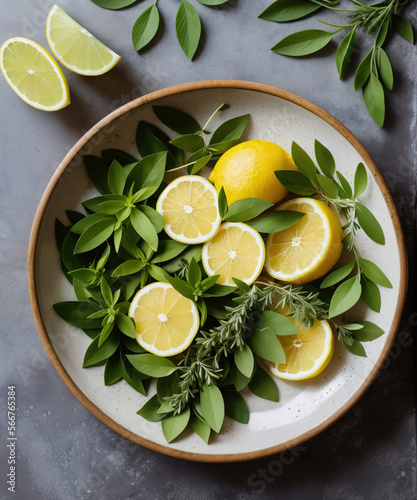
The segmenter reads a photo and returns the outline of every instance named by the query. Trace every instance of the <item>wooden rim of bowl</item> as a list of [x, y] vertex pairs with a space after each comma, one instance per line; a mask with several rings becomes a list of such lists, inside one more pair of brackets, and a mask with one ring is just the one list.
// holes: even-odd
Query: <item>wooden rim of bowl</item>
[[[337, 120], [321, 108], [295, 95], [272, 86], [253, 82], [234, 80], [210, 80], [177, 85], [145, 95], [122, 106], [105, 117], [87, 132], [74, 146], [65, 157], [53, 175], [44, 192], [36, 212], [30, 236], [28, 251], [28, 284], [31, 306], [38, 331], [46, 351], [54, 367], [66, 385], [80, 402], [99, 420], [122, 436], [148, 449], [170, 456], [193, 461], [206, 462], [234, 462], [250, 460], [268, 456], [298, 445], [325, 430], [348, 411], [366, 392], [381, 368], [389, 352], [398, 329], [406, 297], [408, 276], [406, 247], [399, 217], [390, 191], [382, 175], [368, 152], [355, 136]], [[319, 425], [299, 436], [278, 445], [253, 452], [216, 455], [187, 452], [170, 448], [141, 437], [126, 429], [105, 414], [83, 394], [70, 377], [60, 361], [50, 341], [42, 318], [37, 294], [35, 268], [38, 237], [44, 214], [51, 196], [60, 178], [70, 163], [91, 138], [111, 123], [130, 111], [144, 105], [166, 97], [198, 90], [211, 90], [216, 88], [248, 90], [275, 96], [293, 103], [309, 111], [324, 120], [340, 133], [357, 151], [363, 159], [373, 175], [386, 202], [394, 228], [400, 257], [400, 278], [398, 304], [384, 347], [378, 359], [370, 373], [356, 392], [344, 405]]]

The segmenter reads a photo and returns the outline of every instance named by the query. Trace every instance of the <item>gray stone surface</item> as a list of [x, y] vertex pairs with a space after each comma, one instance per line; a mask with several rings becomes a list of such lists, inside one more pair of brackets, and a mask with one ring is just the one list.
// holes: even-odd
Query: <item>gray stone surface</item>
[[[166, 457], [140, 447], [117, 435], [92, 416], [70, 393], [48, 360], [34, 324], [28, 298], [26, 272], [26, 252], [33, 216], [44, 189], [58, 164], [80, 136], [100, 119], [119, 106], [147, 92], [184, 82], [220, 78], [252, 80], [277, 86], [310, 100], [336, 117], [360, 139], [372, 155], [390, 186], [403, 221], [409, 253], [413, 258], [413, 236], [415, 232], [416, 154], [416, 49], [397, 36], [390, 50], [394, 62], [395, 90], [388, 98], [387, 126], [382, 130], [369, 118], [359, 93], [354, 93], [351, 72], [345, 81], [339, 81], [334, 60], [335, 45], [315, 57], [298, 60], [281, 57], [268, 50], [284, 35], [303, 27], [318, 27], [312, 19], [291, 25], [279, 25], [255, 19], [270, 1], [230, 0], [230, 7], [210, 9], [194, 1], [203, 18], [204, 39], [199, 56], [193, 64], [182, 54], [175, 39], [174, 21], [178, 0], [158, 3], [165, 19], [159, 42], [139, 56], [131, 46], [130, 33], [132, 25], [141, 11], [152, 2], [147, 0], [119, 12], [104, 10], [87, 0], [61, 0], [59, 5], [124, 57], [121, 63], [105, 76], [89, 79], [65, 71], [71, 89], [72, 105], [63, 111], [48, 114], [29, 107], [10, 90], [4, 79], [0, 77], [0, 211], [1, 266], [0, 429], [0, 499], [156, 499], [187, 500], [282, 498], [293, 500], [337, 499], [364, 500], [385, 498], [406, 500], [416, 498], [415, 385], [415, 343], [412, 336], [416, 326], [415, 302], [409, 298], [398, 337], [384, 368], [367, 393], [356, 406], [328, 430], [297, 448], [280, 455], [247, 463], [222, 465], [191, 463]], [[37, 0], [2, 0], [0, 23], [1, 42], [12, 36], [24, 35], [47, 47], [44, 31], [46, 16], [53, 2]], [[17, 494], [7, 492], [6, 404], [7, 386], [12, 384], [17, 387], [18, 449]], [[417, 25], [417, 9], [414, 4], [407, 11]]]

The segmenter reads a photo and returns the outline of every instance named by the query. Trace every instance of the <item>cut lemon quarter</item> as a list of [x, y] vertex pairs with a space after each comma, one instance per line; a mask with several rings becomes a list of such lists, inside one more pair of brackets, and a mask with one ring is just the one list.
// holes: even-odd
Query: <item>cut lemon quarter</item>
[[305, 380], [314, 377], [320, 373], [325, 369], [333, 355], [334, 347], [333, 333], [329, 324], [326, 320], [321, 321], [315, 320], [312, 327], [308, 329], [303, 325], [289, 317], [299, 330], [299, 333], [287, 336], [278, 336], [286, 356], [286, 363], [280, 364], [264, 361], [272, 374], [279, 378], [289, 380]]
[[178, 178], [171, 182], [160, 195], [155, 208], [165, 218], [165, 232], [173, 239], [183, 243], [196, 244], [208, 241], [217, 233], [221, 223], [221, 218], [219, 212], [217, 191], [209, 181], [197, 175], [187, 175]]
[[88, 31], [81, 26], [62, 9], [55, 4], [49, 12], [46, 24], [46, 36], [51, 49], [55, 56], [65, 67], [78, 74], [89, 76], [94, 76], [104, 74], [114, 67], [120, 61], [120, 56], [107, 47]]
[[167, 283], [156, 282], [142, 288], [134, 297], [129, 310], [129, 316], [134, 319], [136, 327], [136, 340], [145, 350], [159, 356], [173, 356], [185, 350], [193, 340], [199, 328], [199, 317], [196, 305], [193, 301], [183, 296]]
[[6, 80], [13, 90], [27, 103], [36, 108], [46, 111], [55, 111], [63, 108], [70, 104], [69, 88], [65, 77], [58, 65], [42, 47], [33, 41], [20, 37], [15, 37], [6, 41], [0, 48], [0, 66]]
[[265, 267], [270, 275], [282, 281], [299, 284], [315, 280], [327, 273], [335, 265], [339, 258], [343, 247], [342, 242], [344, 235], [338, 218], [324, 202], [310, 198], [298, 198], [289, 201], [279, 206], [277, 210], [289, 210], [306, 213], [302, 219], [287, 229], [269, 235], [266, 244], [266, 256]]
[[232, 278], [236, 278], [248, 284], [253, 283], [260, 274], [264, 265], [265, 257], [265, 249], [263, 241], [259, 233], [254, 229], [243, 223], [230, 223], [228, 222], [221, 225], [219, 231], [213, 239], [203, 245], [202, 256], [202, 260], [204, 268], [208, 276], [220, 274], [217, 284], [236, 286]]

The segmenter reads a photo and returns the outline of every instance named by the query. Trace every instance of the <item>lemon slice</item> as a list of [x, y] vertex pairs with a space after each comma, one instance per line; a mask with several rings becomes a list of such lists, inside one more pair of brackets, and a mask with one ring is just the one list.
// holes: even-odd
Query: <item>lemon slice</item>
[[65, 67], [78, 74], [89, 76], [94, 76], [104, 74], [114, 67], [120, 61], [120, 56], [111, 50], [69, 16], [66, 12], [55, 4], [51, 9], [48, 15], [46, 25], [46, 36], [51, 49], [55, 56]]
[[36, 108], [47, 111], [55, 111], [63, 108], [70, 104], [69, 88], [65, 77], [58, 65], [42, 47], [33, 41], [20, 37], [14, 37], [6, 41], [0, 48], [0, 66], [6, 80], [13, 90], [27, 103]]
[[286, 355], [286, 363], [280, 364], [264, 361], [272, 374], [279, 378], [289, 380], [305, 380], [314, 377], [323, 371], [331, 360], [334, 349], [334, 343], [333, 334], [329, 323], [325, 320], [321, 321], [315, 320], [312, 327], [308, 329], [303, 325], [299, 323], [289, 316], [288, 317], [300, 331], [296, 334], [287, 336], [278, 336]]
[[173, 239], [183, 243], [194, 244], [206, 242], [212, 238], [217, 232], [221, 223], [221, 219], [218, 208], [218, 200], [217, 191], [211, 183], [202, 177], [194, 175], [186, 175], [178, 178], [171, 182], [160, 195], [156, 205], [156, 210], [165, 218], [165, 232]]
[[185, 350], [193, 340], [199, 328], [199, 317], [196, 305], [193, 301], [183, 296], [167, 283], [156, 282], [142, 288], [134, 297], [129, 309], [129, 316], [134, 319], [136, 327], [136, 340], [144, 349], [158, 356], [173, 356]]
[[342, 240], [344, 236], [339, 219], [324, 202], [309, 198], [298, 198], [289, 201], [279, 206], [277, 210], [289, 210], [302, 212], [306, 215], [294, 225], [282, 231], [269, 235], [266, 244], [266, 256], [265, 267], [270, 275], [282, 281], [299, 284], [312, 281], [324, 275], [335, 265], [339, 258], [343, 247]]
[[260, 274], [264, 265], [265, 257], [265, 249], [263, 241], [258, 232], [244, 223], [230, 223], [228, 222], [221, 225], [217, 234], [208, 242], [203, 245], [202, 256], [202, 260], [204, 268], [208, 276], [219, 274], [218, 284], [234, 286], [235, 284], [232, 278], [237, 278], [248, 284], [253, 283]]

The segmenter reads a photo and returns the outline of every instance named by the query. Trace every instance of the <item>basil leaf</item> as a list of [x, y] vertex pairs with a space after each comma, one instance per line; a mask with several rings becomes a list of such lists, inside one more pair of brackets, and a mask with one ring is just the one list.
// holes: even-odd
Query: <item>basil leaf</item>
[[186, 282], [178, 278], [173, 278], [175, 277], [168, 276], [167, 278], [169, 283], [182, 295], [187, 298], [194, 301], [194, 291], [192, 287]]
[[147, 401], [137, 413], [139, 415], [148, 421], [155, 422], [159, 421], [164, 418], [163, 414], [159, 414], [158, 411], [160, 407], [160, 403], [158, 399], [157, 395], [155, 395]]
[[369, 260], [362, 258], [358, 257], [358, 262], [362, 272], [368, 279], [375, 283], [388, 288], [392, 288], [392, 284], [380, 268], [376, 264]]
[[107, 387], [116, 383], [122, 379], [121, 363], [121, 359], [120, 352], [116, 351], [114, 354], [107, 359], [104, 372], [104, 382]]
[[366, 169], [363, 163], [359, 163], [355, 172], [354, 183], [354, 198], [358, 198], [360, 195], [364, 193], [367, 187], [367, 181], [368, 183]]
[[326, 288], [334, 285], [338, 283], [344, 279], [351, 273], [355, 266], [355, 261], [353, 261], [337, 269], [328, 275], [323, 281], [320, 286], [321, 289]]
[[255, 198], [245, 198], [247, 199], [238, 200], [231, 204], [228, 209], [226, 216], [224, 218], [225, 221], [232, 222], [242, 222], [247, 220], [252, 219], [274, 205], [267, 201], [261, 199]]
[[138, 125], [136, 133], [136, 141], [139, 153], [144, 158], [155, 153], [166, 152], [167, 154], [167, 168], [174, 168], [182, 163], [182, 154], [180, 150], [169, 144], [170, 138], [155, 126], [142, 120]]
[[343, 337], [343, 342], [346, 348], [355, 355], [363, 357], [366, 357], [366, 353], [365, 350], [360, 342], [354, 338], [351, 338], [352, 343], [350, 344], [347, 342], [346, 337]]
[[250, 115], [246, 113], [246, 115], [239, 116], [231, 119], [225, 122], [218, 127], [213, 134], [210, 140], [210, 146], [213, 146], [219, 143], [229, 142], [232, 141], [236, 141], [240, 139], [247, 125]]
[[95, 4], [101, 7], [112, 10], [116, 10], [121, 9], [130, 5], [131, 5], [137, 1], [135, 0], [92, 0]]
[[335, 161], [333, 156], [331, 152], [321, 143], [317, 140], [315, 140], [315, 154], [317, 162], [320, 168], [324, 174], [328, 177], [333, 177], [335, 170]]
[[122, 210], [126, 207], [126, 201], [111, 200], [110, 201], [106, 201], [100, 204], [100, 208], [103, 213], [109, 215], [114, 215]]
[[318, 51], [325, 47], [329, 43], [336, 32], [330, 32], [322, 30], [312, 29], [297, 32], [289, 35], [276, 44], [271, 50], [282, 55], [296, 57], [308, 55]]
[[209, 442], [211, 431], [210, 427], [205, 423], [194, 413], [192, 413], [190, 417], [190, 419], [189, 424], [192, 430], [204, 441], [208, 444]]
[[292, 226], [304, 217], [305, 213], [287, 210], [275, 210], [260, 215], [254, 219], [247, 222], [248, 225], [260, 233], [269, 233], [267, 234], [278, 232]]
[[170, 443], [182, 433], [187, 426], [190, 418], [190, 408], [186, 407], [180, 414], [176, 415], [171, 415], [164, 418], [161, 423], [164, 436], [167, 442]]
[[371, 64], [373, 49], [371, 49], [361, 62], [358, 67], [355, 73], [354, 82], [354, 86], [355, 92], [362, 88], [369, 78], [371, 70]]
[[158, 252], [152, 257], [151, 263], [156, 263], [165, 262], [177, 256], [183, 252], [187, 248], [187, 244], [181, 243], [174, 240], [169, 239], [160, 242], [158, 246]]
[[142, 13], [138, 18], [135, 23], [132, 30], [132, 39], [135, 50], [139, 51], [147, 45], [149, 44], [156, 34], [159, 26], [159, 12], [157, 7], [156, 2], [146, 9]]
[[375, 75], [372, 72], [369, 79], [365, 85], [363, 91], [363, 98], [367, 108], [371, 116], [378, 125], [382, 127], [384, 123], [385, 113], [385, 100], [384, 91], [381, 83]]
[[258, 17], [258, 18], [271, 21], [280, 22], [286, 22], [296, 20], [306, 16], [318, 10], [321, 6], [313, 3], [308, 0], [276, 0], [263, 11]]
[[276, 384], [266, 371], [263, 370], [259, 364], [258, 364], [254, 375], [252, 379], [249, 383], [249, 388], [253, 394], [261, 398], [277, 402], [279, 401], [279, 397], [278, 388]]
[[121, 332], [131, 338], [136, 338], [136, 332], [135, 325], [132, 319], [123, 314], [119, 313], [118, 313], [116, 317], [116, 323]]
[[136, 273], [143, 269], [146, 265], [147, 264], [138, 260], [130, 260], [124, 262], [117, 267], [112, 273], [112, 277], [119, 277], [131, 275]]
[[199, 44], [201, 33], [201, 22], [198, 13], [193, 5], [186, 0], [181, 0], [176, 17], [176, 23], [175, 23], [177, 38], [184, 52], [190, 60], [192, 60]]
[[291, 320], [283, 315], [271, 310], [266, 310], [259, 313], [257, 322], [255, 326], [255, 332], [260, 332], [265, 330], [269, 330], [271, 332], [275, 335], [291, 335], [299, 333], [299, 330], [294, 324]]
[[383, 231], [379, 223], [375, 217], [369, 209], [360, 203], [356, 201], [356, 213], [358, 221], [361, 227], [364, 231], [372, 240], [381, 245], [385, 244], [385, 239]]
[[269, 361], [279, 363], [285, 363], [286, 356], [281, 344], [275, 333], [268, 329], [262, 330], [257, 329], [253, 335], [247, 340], [250, 347], [256, 354]]
[[108, 185], [111, 193], [114, 194], [122, 195], [124, 188], [126, 180], [126, 172], [122, 166], [115, 160], [111, 164], [109, 168], [108, 175]]
[[228, 207], [226, 195], [224, 189], [223, 185], [218, 194], [218, 208], [220, 216], [223, 220], [227, 213]]
[[326, 176], [319, 174], [317, 174], [317, 179], [318, 183], [326, 195], [330, 198], [337, 198], [338, 196], [339, 191], [337, 183], [332, 179]]
[[204, 147], [204, 139], [200, 135], [190, 134], [185, 134], [187, 135], [182, 135], [170, 141], [170, 144], [174, 145], [180, 149], [188, 152], [193, 153], [199, 150]]
[[115, 219], [105, 219], [95, 223], [91, 226], [86, 229], [81, 235], [76, 245], [74, 252], [77, 254], [86, 252], [91, 250], [97, 247], [106, 241], [112, 234], [114, 230], [115, 223]]
[[125, 356], [129, 361], [137, 370], [146, 375], [157, 378], [161, 377], [165, 377], [176, 371], [177, 369], [173, 362], [166, 358], [154, 355], [155, 354], [139, 354], [129, 355], [129, 354]]
[[134, 163], [138, 161], [135, 157], [124, 151], [115, 148], [112, 148], [101, 151], [102, 158], [110, 164], [115, 160], [121, 165], [126, 167], [125, 171], [129, 171], [127, 165]]
[[158, 236], [153, 225], [143, 212], [136, 208], [132, 210], [130, 220], [133, 227], [139, 236], [141, 236], [150, 246], [155, 252], [158, 247]]
[[372, 281], [367, 278], [362, 274], [361, 277], [361, 281], [362, 289], [361, 298], [369, 308], [379, 313], [381, 308], [381, 295], [378, 286]]
[[342, 283], [336, 290], [333, 295], [330, 303], [329, 312], [329, 317], [331, 318], [341, 314], [352, 308], [356, 304], [359, 299], [361, 295], [361, 285], [358, 277], [353, 277]]
[[83, 364], [83, 368], [91, 367], [103, 362], [115, 353], [118, 348], [119, 344], [119, 336], [113, 331], [100, 347], [99, 344], [99, 336], [94, 339], [87, 349], [84, 357]]
[[88, 283], [95, 278], [97, 274], [95, 270], [94, 269], [86, 268], [81, 268], [83, 269], [79, 269], [71, 271], [70, 270], [68, 274], [80, 281], [86, 283]]
[[342, 188], [344, 196], [345, 195], [347, 196], [345, 197], [351, 198], [353, 194], [350, 185], [344, 176], [338, 171], [336, 173]]
[[83, 162], [88, 176], [91, 181], [97, 190], [102, 194], [108, 194], [109, 192], [108, 181], [107, 183], [109, 165], [101, 158], [96, 156], [89, 155], [85, 155], [83, 158]]
[[368, 321], [359, 321], [356, 322], [364, 327], [359, 330], [354, 332], [353, 336], [357, 340], [362, 342], [365, 341], [370, 341], [374, 340], [378, 338], [384, 334], [384, 330], [379, 327], [373, 323]]
[[90, 319], [89, 316], [101, 310], [101, 309], [95, 302], [77, 301], [65, 301], [54, 304], [53, 307], [59, 316], [67, 322], [72, 325], [82, 329], [95, 329], [101, 327], [101, 319]]
[[378, 53], [377, 62], [381, 79], [388, 91], [393, 89], [393, 73], [391, 65], [388, 56], [385, 51], [381, 48], [379, 48]]
[[167, 151], [152, 154], [147, 156], [141, 160], [134, 166], [129, 175], [126, 183], [129, 189], [134, 182], [135, 189], [153, 188], [149, 195], [156, 191], [160, 185], [164, 177], [167, 158]]
[[393, 26], [396, 32], [402, 37], [409, 42], [414, 45], [414, 39], [413, 28], [409, 20], [403, 16], [395, 13], [392, 15]]
[[112, 194], [108, 194], [88, 199], [82, 202], [82, 204], [88, 211], [93, 212], [101, 212], [101, 208], [100, 206], [103, 202], [116, 200], [119, 201], [125, 201], [125, 197], [120, 195]]
[[288, 170], [282, 170], [280, 171], [274, 171], [275, 175], [284, 187], [293, 193], [298, 194], [304, 196], [309, 196], [318, 192], [309, 179], [305, 175], [298, 171]]
[[227, 3], [229, 1], [227, 0], [196, 0], [200, 3], [204, 5], [211, 6], [215, 6]]
[[201, 412], [203, 417], [209, 426], [216, 432], [220, 432], [224, 419], [225, 412], [223, 396], [219, 388], [215, 385], [210, 385], [204, 384], [200, 393]]
[[223, 394], [225, 406], [225, 414], [236, 421], [243, 424], [247, 424], [249, 419], [248, 409], [246, 404], [243, 398], [239, 393], [232, 391], [224, 391]]
[[201, 131], [201, 127], [197, 121], [190, 115], [181, 110], [166, 106], [153, 106], [153, 110], [155, 114], [162, 123], [175, 132], [182, 135], [194, 134]]
[[337, 51], [336, 58], [336, 64], [340, 79], [343, 77], [352, 59], [352, 56], [355, 50], [356, 33], [356, 29], [354, 28], [344, 37], [339, 46]]
[[147, 205], [140, 205], [136, 208], [145, 214], [146, 216], [151, 222], [155, 229], [157, 233], [161, 232], [164, 227], [165, 223], [164, 217], [160, 214], [153, 208]]
[[241, 349], [237, 348], [234, 352], [234, 359], [237, 369], [244, 375], [249, 378], [252, 375], [255, 361], [254, 356], [251, 350], [247, 344], [244, 344]]

